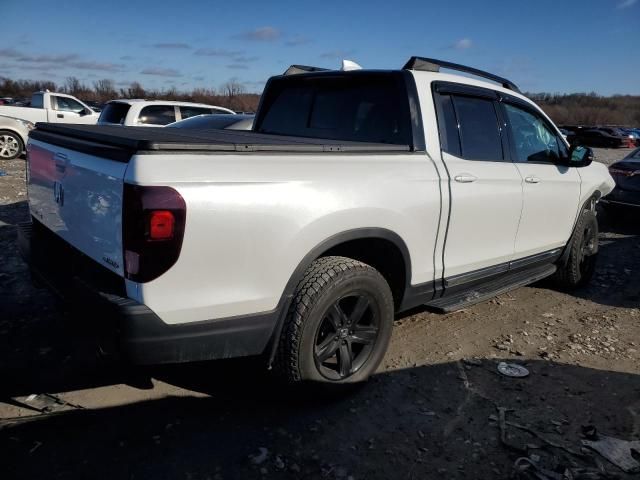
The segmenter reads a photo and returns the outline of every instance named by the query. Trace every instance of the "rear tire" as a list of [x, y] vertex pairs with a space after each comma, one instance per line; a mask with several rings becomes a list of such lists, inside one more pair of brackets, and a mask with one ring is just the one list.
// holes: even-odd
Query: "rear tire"
[[5, 130], [0, 130], [0, 160], [12, 160], [20, 156], [24, 150], [24, 144], [19, 135], [11, 131]]
[[386, 353], [391, 334], [394, 310], [393, 297], [388, 284], [378, 271], [366, 264], [346, 257], [331, 256], [318, 259], [311, 264], [298, 286], [282, 331], [274, 367], [276, 372], [287, 382], [295, 384], [305, 382], [327, 385], [352, 384], [364, 381], [375, 371]]
[[598, 252], [598, 222], [595, 212], [591, 210], [584, 210], [580, 216], [577, 223], [568, 248], [570, 249], [568, 258], [565, 265], [560, 265], [558, 270], [555, 275], [554, 279], [557, 285], [564, 289], [573, 289], [586, 285], [591, 279], [595, 271]]

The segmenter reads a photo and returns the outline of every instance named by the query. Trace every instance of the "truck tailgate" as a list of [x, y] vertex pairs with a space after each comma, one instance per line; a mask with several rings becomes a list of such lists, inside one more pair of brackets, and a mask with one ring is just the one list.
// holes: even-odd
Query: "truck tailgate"
[[31, 215], [63, 239], [89, 257], [120, 275], [124, 275], [122, 245], [122, 203], [123, 181], [127, 164], [32, 139], [28, 148], [29, 167], [28, 189]]

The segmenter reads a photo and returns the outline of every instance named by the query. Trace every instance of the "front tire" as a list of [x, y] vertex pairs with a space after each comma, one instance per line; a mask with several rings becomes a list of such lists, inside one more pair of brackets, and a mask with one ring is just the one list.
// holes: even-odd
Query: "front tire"
[[5, 130], [0, 130], [0, 160], [12, 160], [21, 155], [24, 149], [24, 145], [22, 140], [19, 135], [13, 132]]
[[586, 285], [591, 279], [595, 271], [598, 252], [598, 235], [599, 231], [597, 218], [595, 212], [591, 210], [584, 210], [579, 218], [569, 245], [570, 251], [566, 264], [560, 266], [555, 276], [556, 283], [563, 289], [573, 289]]
[[346, 257], [331, 256], [318, 259], [308, 268], [298, 286], [282, 331], [275, 366], [276, 372], [289, 383], [309, 382], [327, 384], [351, 384], [364, 381], [375, 371], [386, 353], [392, 330], [394, 307], [392, 294], [388, 284], [378, 271], [366, 264]]

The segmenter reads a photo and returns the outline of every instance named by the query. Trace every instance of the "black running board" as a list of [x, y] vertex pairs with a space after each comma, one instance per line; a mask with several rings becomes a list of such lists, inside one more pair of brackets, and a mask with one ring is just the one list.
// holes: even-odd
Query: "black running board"
[[493, 280], [480, 284], [476, 284], [473, 288], [466, 290], [428, 302], [426, 306], [440, 313], [447, 313], [480, 303], [496, 296], [543, 279], [555, 273], [557, 267], [552, 264], [528, 269], [523, 271], [513, 272], [505, 274]]

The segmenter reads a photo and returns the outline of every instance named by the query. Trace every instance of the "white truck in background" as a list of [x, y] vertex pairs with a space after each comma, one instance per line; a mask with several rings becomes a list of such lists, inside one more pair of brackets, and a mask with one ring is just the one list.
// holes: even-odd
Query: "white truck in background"
[[30, 107], [22, 107], [6, 105], [0, 105], [0, 115], [27, 121], [35, 124], [39, 122], [58, 123], [87, 124], [96, 124], [100, 115], [86, 104], [74, 97], [66, 94], [46, 91], [42, 92], [35, 92], [32, 96]]
[[[31, 222], [20, 227], [19, 245], [35, 276], [77, 305], [91, 324], [107, 322], [131, 361], [141, 364], [194, 361], [263, 354], [281, 376], [292, 382], [346, 383], [363, 381], [376, 370], [387, 349], [395, 312], [422, 305], [446, 313], [550, 276], [565, 289], [586, 284], [593, 274], [598, 250], [598, 225], [594, 205], [615, 186], [604, 164], [593, 163], [590, 149], [568, 145], [550, 119], [510, 81], [477, 69], [415, 56], [400, 70], [327, 71], [294, 65], [283, 75], [268, 80], [252, 131], [163, 129], [142, 127], [39, 124], [31, 134], [28, 147], [28, 187]], [[441, 68], [458, 70], [482, 79], [440, 72]]]

